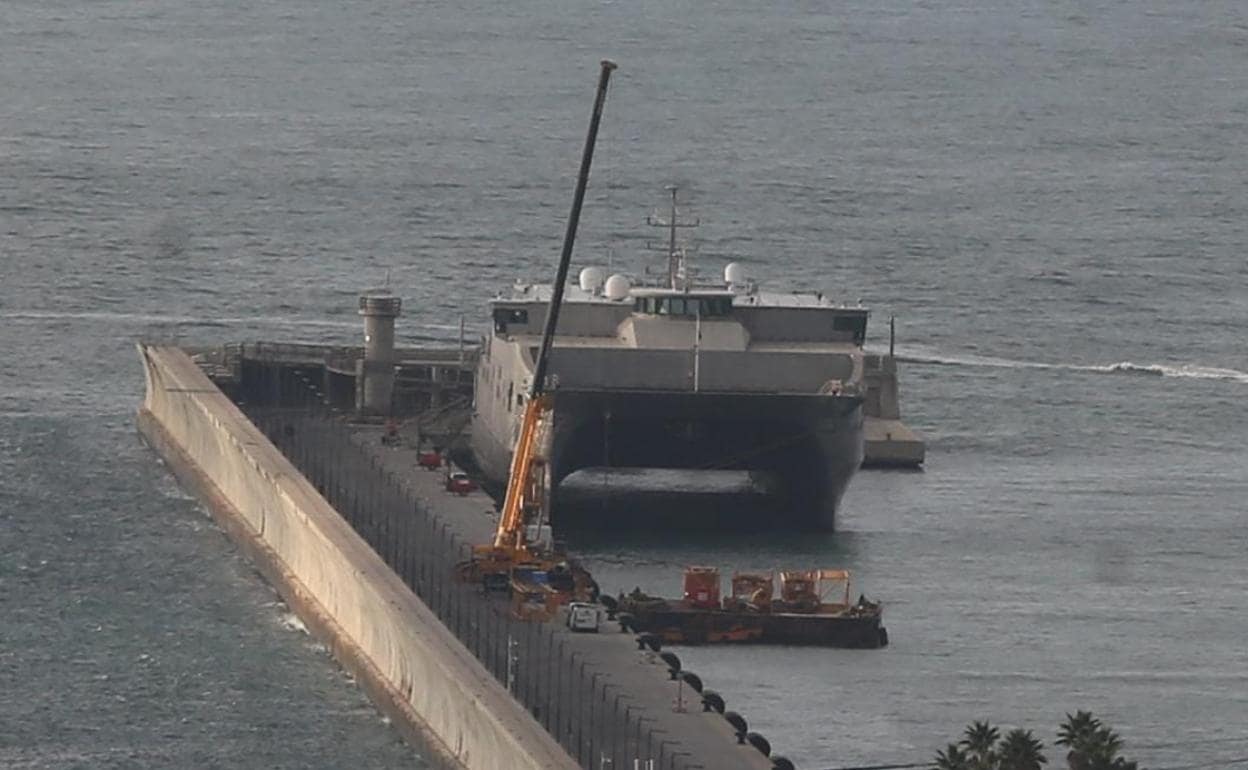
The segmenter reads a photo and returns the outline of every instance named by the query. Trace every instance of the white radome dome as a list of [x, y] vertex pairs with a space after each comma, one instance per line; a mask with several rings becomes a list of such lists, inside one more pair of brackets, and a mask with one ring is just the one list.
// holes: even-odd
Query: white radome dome
[[614, 301], [622, 300], [628, 297], [631, 289], [630, 281], [623, 275], [619, 274], [615, 274], [607, 278], [604, 287], [604, 293], [607, 298]]
[[748, 279], [745, 267], [739, 263], [735, 262], [731, 262], [726, 265], [724, 269], [724, 281], [729, 287], [746, 285]]
[[602, 289], [606, 276], [604, 271], [601, 268], [594, 266], [583, 268], [579, 274], [579, 286], [582, 291], [592, 294], [596, 294]]

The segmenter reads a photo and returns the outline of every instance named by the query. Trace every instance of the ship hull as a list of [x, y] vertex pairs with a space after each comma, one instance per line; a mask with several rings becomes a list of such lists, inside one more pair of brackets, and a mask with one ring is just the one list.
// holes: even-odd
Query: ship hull
[[[834, 530], [837, 510], [847, 485], [863, 459], [863, 423], [861, 398], [840, 395], [762, 394], [623, 391], [560, 389], [555, 395], [551, 474], [557, 488], [569, 475], [586, 468], [675, 469], [686, 471], [742, 472], [755, 481], [753, 494], [730, 493], [720, 500], [703, 492], [685, 496], [677, 489], [672, 490], [670, 503], [628, 507], [614, 494], [612, 505], [564, 505], [559, 497], [552, 516], [557, 525], [586, 529], [659, 528], [805, 529]], [[477, 419], [472, 430], [473, 453], [486, 479], [500, 485], [505, 482], [510, 460], [509, 444], [498, 433], [508, 433]]]

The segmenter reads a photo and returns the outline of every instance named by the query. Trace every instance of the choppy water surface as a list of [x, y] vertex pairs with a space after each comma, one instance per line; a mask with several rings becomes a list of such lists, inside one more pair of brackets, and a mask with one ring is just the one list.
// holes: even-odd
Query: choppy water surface
[[974, 717], [1051, 731], [1065, 710], [1102, 711], [1153, 768], [1246, 756], [1248, 589], [1243, 500], [1248, 499], [1248, 352], [1245, 348], [1248, 98], [1239, 84], [1248, 45], [1248, 9], [1234, 2], [1084, 2], [614, 3], [182, 2], [10, 0], [0, 10], [0, 479], [0, 761], [17, 766], [392, 766], [412, 758], [355, 688], [284, 617], [272, 595], [135, 439], [131, 418], [142, 385], [131, 342], [146, 333], [202, 342], [263, 338], [342, 340], [355, 338], [354, 292], [387, 279], [407, 300], [402, 328], [409, 340], [453, 337], [460, 312], [479, 320], [484, 300], [517, 276], [544, 277], [556, 258], [599, 57], [618, 59], [577, 259], [639, 271], [646, 260], [643, 218], [673, 181], [684, 185], [702, 222], [697, 259], [709, 273], [735, 258], [776, 289], [811, 287], [877, 311], [900, 316], [904, 412], [931, 440], [926, 473], [861, 473], [835, 535], [582, 542], [605, 586], [675, 591], [683, 564], [852, 566], [868, 594], [885, 601], [893, 645], [880, 653], [774, 649], [681, 651], [684, 658], [782, 751], [807, 768], [924, 759]]

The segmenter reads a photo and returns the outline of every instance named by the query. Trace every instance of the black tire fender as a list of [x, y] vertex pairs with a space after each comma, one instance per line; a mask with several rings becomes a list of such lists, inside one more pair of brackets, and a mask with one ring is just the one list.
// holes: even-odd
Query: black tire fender
[[756, 732], [748, 732], [745, 740], [766, 757], [770, 757], [771, 747], [769, 741], [763, 736]]
[[704, 712], [713, 711], [723, 715], [725, 708], [725, 702], [722, 696], [716, 692], [710, 689], [702, 691], [702, 700]]

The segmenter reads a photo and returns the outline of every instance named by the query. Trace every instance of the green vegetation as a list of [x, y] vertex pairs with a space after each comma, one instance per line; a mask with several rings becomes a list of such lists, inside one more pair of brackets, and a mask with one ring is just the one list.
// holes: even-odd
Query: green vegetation
[[[1048, 760], [1043, 751], [1045, 746], [1030, 731], [1019, 728], [1011, 730], [1004, 735], [987, 721], [976, 721], [966, 728], [960, 742], [950, 744], [936, 755], [933, 764], [934, 770], [1041, 770]], [[1056, 745], [1066, 749], [1066, 762], [1069, 770], [1138, 770], [1138, 764], [1118, 755], [1124, 744], [1121, 737], [1089, 712], [1080, 711], [1068, 715], [1058, 730]]]

